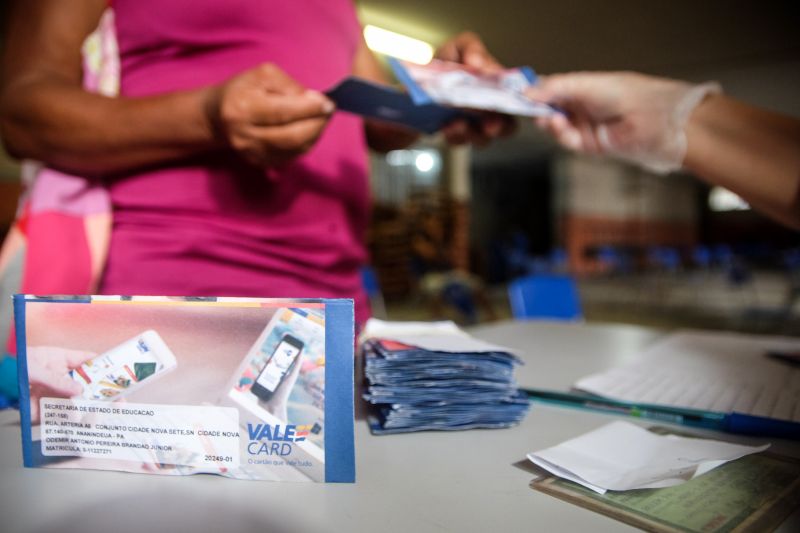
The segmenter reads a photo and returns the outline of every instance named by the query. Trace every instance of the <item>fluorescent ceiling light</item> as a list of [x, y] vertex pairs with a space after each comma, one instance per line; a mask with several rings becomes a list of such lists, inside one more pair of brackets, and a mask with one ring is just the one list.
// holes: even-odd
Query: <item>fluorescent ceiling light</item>
[[416, 63], [421, 64], [427, 64], [433, 58], [433, 47], [426, 42], [370, 25], [366, 25], [364, 29], [364, 37], [369, 48], [373, 51]]

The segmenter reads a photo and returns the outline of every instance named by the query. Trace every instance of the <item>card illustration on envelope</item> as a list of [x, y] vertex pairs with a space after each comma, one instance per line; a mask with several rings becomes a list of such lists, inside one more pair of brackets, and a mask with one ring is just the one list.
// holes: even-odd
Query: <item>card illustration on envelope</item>
[[353, 309], [351, 300], [302, 299], [130, 297], [106, 296], [48, 297], [16, 295], [14, 300], [19, 363], [23, 456], [26, 467], [103, 469], [169, 475], [211, 473], [239, 479], [344, 482], [354, 482], [353, 409]]

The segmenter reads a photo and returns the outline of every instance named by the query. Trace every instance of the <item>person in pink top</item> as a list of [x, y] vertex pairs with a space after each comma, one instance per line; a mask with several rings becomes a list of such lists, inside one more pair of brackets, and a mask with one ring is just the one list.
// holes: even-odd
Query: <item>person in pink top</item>
[[[351, 297], [356, 299], [356, 320], [363, 323], [370, 313], [359, 275], [365, 260], [364, 234], [369, 214], [367, 147], [386, 151], [411, 144], [415, 133], [339, 112], [322, 93], [350, 74], [384, 82], [382, 72], [364, 43], [356, 15], [350, 0], [228, 0], [114, 0], [113, 5], [120, 60], [120, 94], [117, 99], [90, 93], [81, 88], [80, 46], [108, 6], [105, 0], [82, 1], [46, 0], [14, 4], [5, 53], [0, 124], [6, 146], [12, 154], [45, 162], [49, 167], [94, 179], [108, 189], [114, 214], [107, 265], [98, 289], [105, 294], [289, 297]], [[465, 33], [442, 46], [439, 56], [492, 70], [498, 65], [475, 35]], [[447, 130], [452, 141], [482, 141], [506, 133], [508, 123], [491, 116], [482, 125], [452, 124]]]

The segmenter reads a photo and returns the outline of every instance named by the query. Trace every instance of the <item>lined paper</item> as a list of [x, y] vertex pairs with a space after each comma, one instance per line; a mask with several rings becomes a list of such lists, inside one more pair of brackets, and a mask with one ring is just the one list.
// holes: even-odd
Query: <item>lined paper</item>
[[800, 339], [788, 337], [776, 337], [728, 333], [687, 331], [673, 334], [649, 347], [635, 363], [583, 378], [576, 383], [575, 388], [602, 396], [635, 403], [671, 406], [726, 413], [735, 412], [791, 421], [800, 422], [800, 367], [768, 357], [767, 352], [800, 352]]

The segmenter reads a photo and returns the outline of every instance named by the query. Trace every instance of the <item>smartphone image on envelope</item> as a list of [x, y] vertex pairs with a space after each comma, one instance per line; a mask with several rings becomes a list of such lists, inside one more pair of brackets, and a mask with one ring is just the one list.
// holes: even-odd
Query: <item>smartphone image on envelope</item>
[[177, 366], [176, 358], [155, 330], [147, 330], [139, 335], [84, 363], [79, 367], [69, 372], [70, 377], [83, 386], [83, 393], [74, 397], [76, 398], [95, 400], [114, 400], [134, 391], [166, 374]]
[[252, 385], [251, 392], [263, 401], [269, 400], [297, 362], [304, 346], [303, 342], [289, 334], [285, 334], [281, 339], [262, 370]]

